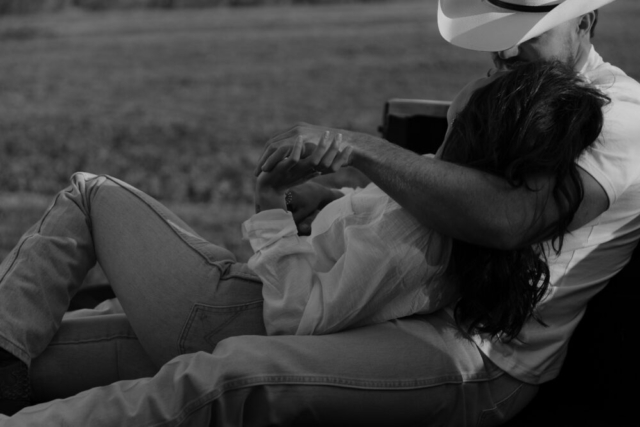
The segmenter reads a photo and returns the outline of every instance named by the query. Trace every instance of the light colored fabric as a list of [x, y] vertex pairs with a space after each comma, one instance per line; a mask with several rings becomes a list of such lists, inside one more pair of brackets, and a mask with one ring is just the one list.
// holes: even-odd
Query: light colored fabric
[[534, 321], [527, 322], [519, 337], [523, 341], [505, 344], [475, 337], [480, 348], [500, 367], [515, 377], [530, 383], [541, 383], [557, 377], [566, 354], [568, 340], [585, 312], [587, 302], [606, 285], [609, 279], [626, 265], [640, 236], [640, 85], [617, 68], [606, 62], [592, 49], [582, 73], [590, 82], [611, 98], [611, 104], [604, 108], [605, 123], [603, 131], [593, 148], [585, 151], [577, 163], [599, 182], [608, 195], [610, 203], [609, 209], [593, 221], [565, 236], [562, 252], [557, 257], [553, 251], [548, 251], [551, 285], [550, 293], [539, 305], [540, 317], [549, 327], [544, 327]]
[[418, 313], [432, 312], [452, 302], [456, 295], [456, 287], [443, 274], [448, 262], [451, 249], [451, 239], [425, 227], [374, 184], [370, 184], [366, 188], [350, 192], [326, 206], [313, 221], [311, 234], [308, 238], [298, 236], [292, 215], [282, 210], [270, 210], [256, 214], [243, 224], [243, 233], [250, 241], [255, 253], [247, 265], [263, 280], [264, 314], [268, 334], [325, 334], [360, 325], [377, 323]]
[[454, 322], [441, 311], [436, 314], [404, 319], [323, 336], [247, 336], [230, 338], [221, 342], [212, 353], [200, 352], [179, 356], [167, 363], [151, 378], [123, 381], [86, 391], [72, 397], [27, 408], [10, 418], [0, 415], [0, 427], [100, 426], [107, 427], [295, 426], [431, 426], [482, 427], [499, 425], [523, 408], [535, 395], [537, 387], [524, 384], [503, 373], [484, 357], [473, 343], [460, 337]]

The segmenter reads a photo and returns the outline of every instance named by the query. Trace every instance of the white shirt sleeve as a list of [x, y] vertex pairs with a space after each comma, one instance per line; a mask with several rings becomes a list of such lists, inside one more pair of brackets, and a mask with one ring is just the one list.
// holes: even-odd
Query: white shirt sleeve
[[[604, 108], [604, 126], [600, 136], [593, 146], [585, 150], [577, 162], [579, 166], [591, 174], [600, 184], [607, 194], [610, 204], [615, 203], [623, 192], [629, 187], [640, 180], [640, 104], [636, 102], [631, 102], [621, 94], [622, 90], [616, 87], [616, 91], [610, 88], [608, 94], [611, 98], [611, 103]], [[617, 86], [624, 86], [626, 76], [617, 76]], [[633, 86], [630, 86], [628, 92], [632, 92]]]

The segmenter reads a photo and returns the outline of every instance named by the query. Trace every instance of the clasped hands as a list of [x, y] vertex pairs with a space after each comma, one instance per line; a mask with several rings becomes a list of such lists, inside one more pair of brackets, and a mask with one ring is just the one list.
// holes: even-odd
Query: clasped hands
[[351, 146], [343, 147], [342, 133], [321, 129], [320, 141], [316, 142], [320, 128], [307, 126], [302, 131], [299, 126], [271, 140], [261, 158], [255, 172], [257, 176], [255, 198], [256, 212], [268, 209], [286, 209], [285, 193], [291, 189], [294, 199], [292, 203], [292, 212], [301, 234], [308, 234], [308, 227], [315, 211], [341, 195], [337, 190], [333, 190], [316, 183], [307, 181], [319, 175], [335, 172], [348, 163], [351, 153]]

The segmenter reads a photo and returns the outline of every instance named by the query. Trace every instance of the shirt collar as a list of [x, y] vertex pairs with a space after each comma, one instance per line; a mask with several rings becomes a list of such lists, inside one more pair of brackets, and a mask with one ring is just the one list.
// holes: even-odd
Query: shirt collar
[[602, 65], [604, 62], [602, 58], [595, 50], [594, 46], [592, 45], [586, 62], [580, 70], [580, 74], [585, 75], [591, 71], [593, 71]]

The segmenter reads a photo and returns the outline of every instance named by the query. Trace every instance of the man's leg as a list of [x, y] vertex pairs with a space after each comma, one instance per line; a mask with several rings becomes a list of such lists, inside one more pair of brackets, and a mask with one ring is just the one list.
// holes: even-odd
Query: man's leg
[[87, 425], [116, 426], [237, 426], [298, 425], [357, 426], [361, 425], [402, 426], [424, 425], [435, 426], [492, 426], [506, 420], [527, 404], [536, 392], [536, 387], [523, 384], [503, 373], [484, 358], [474, 344], [461, 337], [449, 316], [442, 312], [435, 315], [415, 317], [323, 336], [248, 336], [225, 339], [210, 353], [202, 352], [180, 356], [169, 362], [152, 378], [121, 382], [84, 392], [73, 397], [27, 408], [10, 418], [0, 418], [0, 426], [83, 426]]
[[41, 220], [25, 234], [12, 253], [5, 259], [0, 268], [0, 347], [28, 364], [45, 349], [59, 328], [70, 299], [78, 289], [89, 269], [99, 260], [143, 348], [158, 367], [180, 353], [199, 350], [211, 351], [219, 340], [230, 335], [263, 333], [261, 283], [245, 266], [236, 264], [231, 253], [202, 239], [177, 217], [149, 196], [113, 178], [80, 173], [73, 176], [71, 187], [60, 193]]

